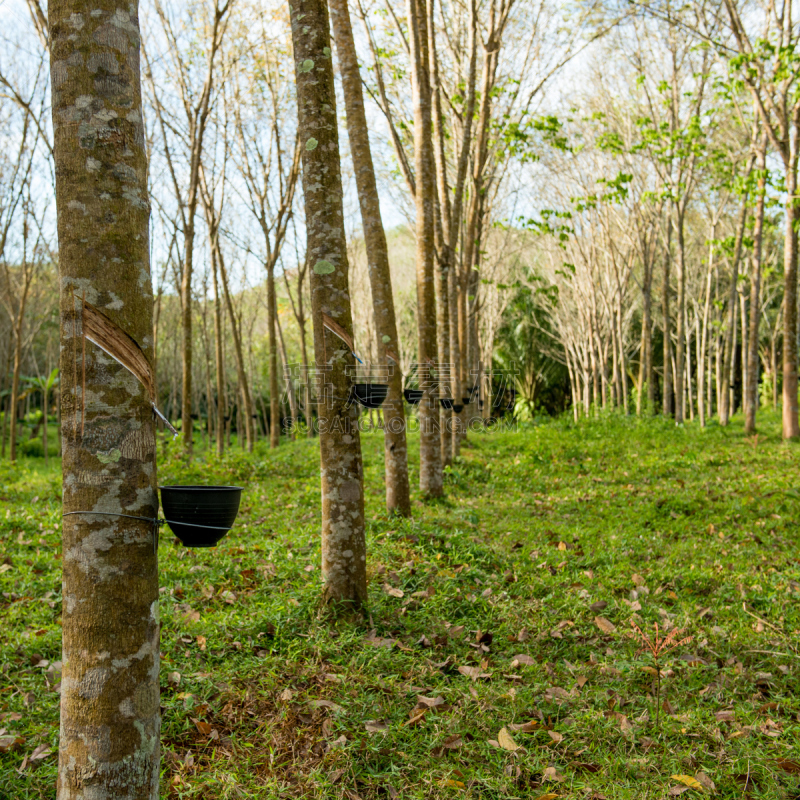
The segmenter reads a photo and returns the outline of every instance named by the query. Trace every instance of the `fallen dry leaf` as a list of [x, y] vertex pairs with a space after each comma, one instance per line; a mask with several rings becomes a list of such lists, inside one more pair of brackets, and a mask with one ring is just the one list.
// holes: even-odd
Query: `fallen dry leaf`
[[561, 733], [554, 731], [546, 731], [554, 743], [558, 743], [562, 742], [564, 737]]
[[462, 737], [458, 734], [453, 734], [445, 738], [441, 746], [447, 749], [456, 749], [463, 746], [463, 741]]
[[0, 737], [0, 753], [7, 753], [15, 750], [22, 746], [25, 742], [25, 737], [19, 737], [11, 736], [9, 737]]
[[519, 665], [535, 665], [536, 663], [535, 659], [528, 655], [522, 654], [513, 656], [511, 667], [513, 668]]
[[504, 749], [513, 752], [519, 749], [520, 746], [516, 743], [506, 727], [502, 727], [498, 734], [497, 740], [500, 746]]
[[200, 733], [204, 735], [208, 735], [211, 733], [212, 727], [210, 723], [193, 718], [193, 721], [197, 729]]
[[452, 779], [446, 779], [439, 784], [443, 787], [448, 787], [461, 789], [465, 789], [465, 784], [460, 781]]
[[776, 762], [777, 766], [784, 771], [791, 774], [800, 774], [800, 762], [795, 761], [788, 759], [778, 759]]
[[709, 776], [702, 772], [699, 772], [695, 777], [698, 782], [706, 789], [712, 793], [716, 791], [716, 787], [714, 782]]
[[600, 616], [596, 616], [594, 621], [596, 625], [603, 633], [610, 634], [616, 632], [616, 626], [606, 618]]
[[389, 595], [396, 598], [404, 598], [404, 592], [400, 589], [393, 587], [389, 583], [384, 583], [383, 588], [384, 592]]
[[196, 636], [196, 641], [201, 651], [206, 651], [207, 638], [201, 635]]
[[588, 678], [586, 676], [582, 675], [576, 679], [576, 682], [579, 688], [583, 688], [584, 685], [588, 682]]
[[731, 722], [735, 721], [735, 714], [733, 710], [725, 710], [721, 711], [715, 712], [715, 717], [717, 721]]
[[342, 713], [346, 710], [342, 706], [335, 703], [331, 701], [325, 700], [313, 700], [309, 702], [313, 707], [318, 708], [328, 708], [337, 713]]
[[702, 784], [698, 780], [693, 777], [686, 775], [680, 774], [675, 775], [671, 775], [671, 779], [679, 782], [690, 788], [699, 789], [703, 788]]
[[555, 767], [549, 767], [544, 770], [543, 775], [543, 781], [563, 782], [566, 778], [558, 773]]
[[553, 793], [548, 793], [538, 797], [537, 800], [557, 800], [558, 796], [557, 794]]
[[431, 708], [435, 708], [445, 704], [445, 700], [441, 695], [434, 698], [418, 695], [417, 698], [418, 704], [417, 702], [418, 707]]
[[463, 675], [470, 678], [475, 682], [479, 679], [490, 678], [490, 674], [482, 672], [479, 667], [463, 666], [458, 667], [458, 672]]
[[646, 581], [641, 575], [634, 573], [631, 577], [632, 582], [638, 587], [645, 585]]
[[365, 722], [365, 727], [368, 733], [372, 734], [385, 732], [389, 727], [383, 722], [379, 720], [369, 720]]
[[528, 722], [519, 724], [511, 724], [507, 726], [512, 731], [523, 733], [530, 733], [535, 732], [538, 728], [538, 722], [534, 720]]

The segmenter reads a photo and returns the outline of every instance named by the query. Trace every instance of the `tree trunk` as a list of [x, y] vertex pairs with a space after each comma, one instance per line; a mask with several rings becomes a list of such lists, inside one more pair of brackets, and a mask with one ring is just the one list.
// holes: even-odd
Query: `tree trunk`
[[295, 441], [295, 429], [298, 417], [298, 413], [297, 400], [294, 386], [289, 369], [289, 363], [283, 335], [279, 317], [276, 314], [276, 325], [280, 347], [281, 361], [284, 373], [289, 403], [290, 414], [289, 439]]
[[[239, 445], [244, 448], [245, 444], [250, 453], [253, 449], [252, 400], [247, 375], [242, 344], [242, 336], [233, 305], [223, 254], [219, 245], [218, 219], [216, 219], [212, 240], [212, 245], [215, 251], [224, 296], [231, 325], [235, 359], [242, 403], [244, 407], [237, 417], [237, 432]], [[244, 415], [244, 432], [241, 423], [242, 414]], [[242, 437], [244, 433], [244, 443]]]
[[63, 548], [63, 668], [57, 797], [61, 800], [92, 797], [158, 800], [160, 754], [158, 577], [153, 524], [158, 508], [153, 410], [148, 392], [125, 368], [85, 338], [83, 297], [139, 344], [143, 361], [152, 359], [152, 291], [148, 247], [149, 202], [140, 81], [138, 8], [135, 0], [125, 9], [105, 0], [88, 7], [73, 0], [53, 0], [50, 4], [54, 147], [61, 297], [61, 369], [64, 434], [63, 467]]
[[766, 157], [767, 139], [765, 133], [757, 153], [758, 191], [754, 223], [751, 282], [750, 287], [750, 310], [749, 339], [747, 345], [748, 378], [745, 388], [745, 433], [752, 433], [756, 432], [756, 416], [759, 403], [758, 388], [760, 305], [761, 300], [760, 293], [762, 262], [762, 244], [765, 207], [766, 169]]
[[782, 431], [784, 439], [794, 439], [800, 437], [800, 424], [798, 420], [798, 376], [797, 353], [797, 277], [798, 241], [795, 226], [798, 215], [795, 195], [797, 190], [797, 166], [796, 162], [786, 170], [786, 182], [787, 198], [785, 206], [784, 271], [784, 321], [783, 342]]
[[[728, 301], [728, 307], [729, 319], [724, 342], [722, 372], [722, 383], [721, 392], [718, 398], [719, 419], [720, 425], [724, 426], [728, 424], [731, 413], [731, 377], [735, 355], [733, 351], [736, 327], [739, 264], [740, 260], [746, 221], [748, 196], [746, 192], [742, 196], [739, 219], [737, 224], [731, 283]], [[752, 168], [752, 157], [747, 170], [748, 177]]]
[[670, 299], [670, 275], [672, 230], [671, 215], [668, 215], [667, 224], [667, 238], [664, 256], [662, 293], [663, 337], [663, 386], [662, 409], [664, 417], [672, 415], [672, 407], [671, 344]]
[[420, 491], [429, 498], [443, 495], [443, 481], [438, 424], [438, 404], [436, 386], [431, 374], [436, 357], [436, 316], [434, 264], [434, 173], [432, 138], [431, 97], [427, 51], [427, 17], [421, 0], [408, 0], [409, 37], [411, 52], [412, 89], [414, 112], [414, 134], [416, 189], [416, 259], [417, 281], [418, 365], [419, 384], [425, 395], [419, 405], [420, 445]]
[[218, 267], [212, 248], [212, 263], [214, 298], [214, 323], [215, 345], [216, 379], [216, 452], [218, 456], [222, 456], [225, 448], [225, 429], [226, 407], [225, 372], [223, 353], [223, 325], [221, 301], [218, 282]]
[[675, 403], [675, 424], [683, 424], [685, 420], [685, 389], [686, 331], [685, 303], [686, 277], [684, 227], [684, 212], [682, 208], [678, 208], [677, 219], [678, 283], [676, 316], [677, 320], [676, 343]]
[[280, 417], [280, 402], [278, 372], [278, 348], [276, 330], [276, 323], [277, 307], [275, 286], [274, 263], [270, 262], [268, 269], [267, 284], [268, 330], [270, 406], [270, 447], [275, 448], [279, 447], [281, 426]]
[[645, 384], [647, 391], [647, 414], [653, 414], [655, 400], [653, 374], [652, 346], [652, 260], [645, 253], [643, 269], [644, 269], [642, 288], [642, 328], [641, 335], [639, 385], [637, 395], [637, 415], [641, 415], [643, 410], [642, 405]]
[[10, 444], [9, 457], [11, 462], [16, 461], [16, 453], [19, 395], [19, 389], [22, 354], [22, 329], [25, 304], [23, 295], [20, 305], [14, 345], [14, 353], [11, 392], [9, 402], [10, 426]]
[[363, 227], [379, 352], [384, 364], [392, 366], [388, 379], [389, 391], [382, 407], [384, 419], [384, 450], [386, 501], [387, 510], [405, 516], [411, 514], [405, 415], [403, 403], [403, 378], [397, 358], [400, 349], [396, 320], [387, 243], [381, 216], [379, 197], [372, 158], [359, 69], [347, 0], [331, 0], [332, 19], [347, 116], [347, 127], [357, 186]]
[[48, 442], [47, 428], [48, 422], [48, 390], [46, 386], [43, 389], [43, 446], [45, 462], [45, 465], [49, 465]]
[[[359, 608], [367, 603], [366, 554], [362, 459], [356, 408], [350, 401], [350, 380], [346, 371], [356, 367], [352, 351], [352, 317], [348, 278], [347, 248], [343, 220], [343, 196], [333, 74], [326, 0], [295, 0], [290, 9], [296, 73], [299, 130], [303, 151], [303, 183], [307, 230], [307, 255], [311, 270], [311, 297], [320, 423], [320, 444], [322, 499], [322, 568], [325, 602]], [[350, 340], [349, 344], [329, 331], [322, 315], [326, 315]]]

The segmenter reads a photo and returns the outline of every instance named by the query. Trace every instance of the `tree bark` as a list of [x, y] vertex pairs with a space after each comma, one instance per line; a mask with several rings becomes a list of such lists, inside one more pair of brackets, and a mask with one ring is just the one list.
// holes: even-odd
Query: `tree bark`
[[766, 169], [766, 157], [767, 139], [764, 133], [757, 154], [756, 168], [758, 175], [758, 194], [756, 204], [753, 238], [752, 271], [750, 289], [750, 313], [749, 336], [747, 347], [748, 378], [745, 390], [745, 433], [754, 433], [756, 429], [756, 416], [759, 403], [758, 388], [759, 356], [758, 348], [760, 319], [762, 254], [763, 228], [765, 209]]
[[[731, 413], [731, 378], [734, 359], [734, 345], [737, 310], [737, 289], [739, 269], [747, 212], [748, 195], [745, 191], [742, 199], [736, 233], [731, 283], [728, 301], [728, 309], [729, 319], [724, 341], [721, 391], [718, 397], [719, 422], [723, 427], [728, 424]], [[753, 162], [752, 157], [746, 171], [749, 177]]]
[[787, 198], [785, 206], [784, 267], [784, 323], [783, 340], [782, 431], [784, 439], [795, 439], [800, 437], [800, 424], [798, 420], [797, 290], [798, 237], [795, 228], [798, 215], [796, 194], [797, 188], [797, 154], [794, 154], [794, 162], [786, 170], [786, 184]]
[[356, 366], [350, 345], [326, 329], [323, 314], [333, 321], [352, 342], [352, 318], [348, 276], [347, 250], [343, 219], [343, 198], [327, 0], [293, 0], [290, 10], [296, 74], [299, 131], [303, 157], [303, 181], [307, 234], [307, 255], [311, 270], [311, 297], [319, 410], [322, 505], [322, 568], [325, 603], [358, 608], [366, 604], [366, 554], [362, 457], [355, 404], [350, 403], [350, 382], [347, 372]]
[[677, 318], [676, 343], [675, 403], [675, 424], [683, 424], [685, 420], [685, 383], [686, 338], [687, 334], [685, 310], [686, 275], [685, 254], [684, 223], [684, 210], [680, 205], [677, 209], [677, 226], [678, 275], [677, 308], [675, 313]]
[[443, 480], [438, 423], [438, 404], [436, 387], [432, 374], [437, 354], [436, 317], [434, 265], [434, 173], [432, 137], [431, 100], [427, 35], [427, 18], [422, 0], [407, 0], [411, 56], [412, 92], [414, 111], [417, 299], [418, 344], [418, 372], [420, 389], [425, 393], [419, 405], [420, 445], [420, 491], [429, 498], [443, 495]]
[[665, 417], [670, 416], [672, 412], [671, 345], [670, 296], [670, 273], [672, 228], [671, 217], [668, 213], [667, 224], [667, 237], [664, 256], [662, 293], [663, 337], [663, 383], [662, 412]]
[[222, 302], [219, 291], [218, 268], [215, 255], [212, 248], [212, 263], [214, 298], [214, 324], [216, 375], [216, 454], [221, 457], [224, 453], [225, 443], [226, 394], [225, 379], [225, 368], [223, 354], [223, 331]]
[[149, 261], [147, 168], [140, 83], [138, 6], [135, 0], [124, 11], [117, 3], [101, 0], [90, 7], [72, 0], [52, 0], [50, 7], [54, 150], [61, 292], [61, 369], [64, 436], [63, 459], [63, 529], [63, 668], [57, 797], [61, 800], [114, 797], [129, 800], [157, 800], [160, 756], [158, 581], [153, 522], [158, 510], [154, 418], [148, 391], [124, 367], [83, 337], [85, 313], [83, 298], [137, 342], [146, 361], [152, 359], [152, 286]]
[[397, 329], [387, 243], [381, 216], [379, 197], [372, 158], [359, 69], [351, 22], [346, 0], [330, 0], [333, 28], [340, 68], [347, 119], [347, 127], [357, 186], [369, 269], [369, 275], [378, 343], [378, 350], [385, 365], [393, 364], [388, 378], [389, 391], [382, 407], [384, 420], [384, 450], [386, 501], [387, 510], [405, 516], [411, 514], [405, 415], [403, 403], [403, 378], [396, 355], [400, 349]]

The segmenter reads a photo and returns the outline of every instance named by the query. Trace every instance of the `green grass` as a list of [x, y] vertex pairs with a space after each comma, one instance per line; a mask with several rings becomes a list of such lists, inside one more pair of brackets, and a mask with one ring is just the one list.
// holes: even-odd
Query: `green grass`
[[[247, 487], [237, 528], [213, 552], [181, 549], [166, 531], [161, 541], [163, 798], [532, 798], [661, 799], [683, 786], [688, 798], [712, 791], [682, 784], [676, 775], [711, 779], [720, 798], [800, 798], [800, 656], [800, 549], [797, 542], [799, 446], [781, 444], [779, 417], [764, 413], [758, 440], [744, 437], [739, 419], [728, 429], [610, 417], [578, 425], [562, 420], [513, 432], [472, 435], [463, 458], [447, 476], [447, 500], [414, 506], [413, 521], [390, 520], [383, 511], [381, 435], [365, 434], [370, 597], [369, 616], [360, 622], [326, 622], [319, 607], [319, 477], [315, 442], [300, 441], [247, 456], [240, 451], [188, 467], [160, 448], [160, 481], [238, 482]], [[0, 564], [0, 625], [0, 730], [26, 739], [20, 750], [0, 756], [0, 798], [54, 798], [59, 695], [48, 688], [44, 664], [60, 659], [59, 465], [48, 471], [32, 459], [15, 468], [0, 465]], [[656, 726], [652, 660], [631, 635], [631, 620], [650, 633], [655, 622], [694, 638], [664, 657], [660, 721]], [[501, 728], [530, 721], [532, 733], [510, 730], [517, 752], [498, 747]], [[23, 758], [44, 743], [55, 752], [19, 774]], [[417, 697], [442, 698], [441, 705], [420, 716]], [[402, 599], [386, 593], [384, 585], [403, 591]]]

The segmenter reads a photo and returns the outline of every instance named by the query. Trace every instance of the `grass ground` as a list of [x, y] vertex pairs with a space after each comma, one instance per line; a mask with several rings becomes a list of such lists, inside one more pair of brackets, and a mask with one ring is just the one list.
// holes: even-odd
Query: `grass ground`
[[[765, 415], [758, 438], [745, 438], [738, 420], [728, 429], [611, 417], [579, 426], [563, 420], [511, 432], [475, 435], [447, 479], [447, 500], [415, 506], [412, 522], [387, 518], [382, 509], [382, 443], [379, 433], [365, 435], [370, 596], [368, 618], [335, 625], [320, 619], [318, 462], [314, 442], [300, 441], [248, 457], [239, 451], [186, 468], [169, 453], [159, 460], [160, 482], [239, 482], [247, 488], [237, 526], [215, 551], [182, 550], [168, 534], [161, 541], [163, 772], [164, 798], [562, 798], [619, 800], [709, 795], [724, 798], [800, 798], [800, 572], [798, 536], [798, 446], [780, 443], [778, 417]], [[54, 798], [58, 725], [57, 662], [60, 656], [59, 469], [29, 460], [0, 472], [0, 739], [24, 738], [17, 748], [0, 755], [0, 799]], [[653, 660], [631, 624], [652, 637], [655, 628], [693, 638]]]

